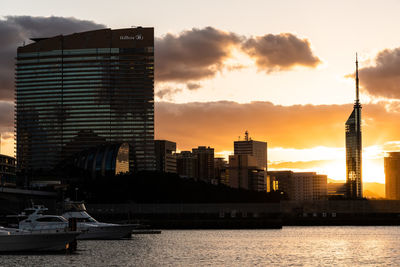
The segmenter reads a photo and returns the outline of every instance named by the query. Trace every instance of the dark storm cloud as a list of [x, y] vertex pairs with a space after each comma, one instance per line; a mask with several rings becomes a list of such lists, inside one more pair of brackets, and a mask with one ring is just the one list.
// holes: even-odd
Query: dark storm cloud
[[288, 33], [284, 33], [277, 35], [269, 34], [258, 37], [250, 38], [244, 43], [242, 48], [248, 55], [254, 59], [258, 68], [267, 72], [292, 69], [293, 66], [300, 65], [310, 67], [316, 67], [321, 62], [319, 58], [314, 55], [311, 49], [309, 41], [306, 39], [300, 39], [295, 35]]
[[74, 18], [54, 17], [42, 17], [20, 16], [7, 16], [3, 19], [0, 19], [0, 100], [12, 100], [14, 97], [14, 58], [16, 54], [17, 47], [23, 45], [24, 42], [29, 43], [31, 37], [49, 37], [62, 34], [70, 34], [76, 32], [92, 30], [106, 27], [104, 25], [85, 20], [79, 20]]
[[379, 52], [375, 59], [376, 64], [373, 66], [361, 68], [359, 72], [360, 82], [363, 88], [361, 88], [370, 94], [370, 95], [378, 97], [382, 97], [396, 99], [400, 99], [400, 48], [392, 49], [393, 50], [387, 49]]
[[236, 46], [241, 43], [241, 37], [233, 33], [224, 32], [220, 30], [210, 27], [202, 29], [195, 28], [183, 32], [178, 35], [168, 34], [160, 38], [156, 38], [155, 43], [155, 49], [156, 79], [159, 81], [172, 81], [183, 82], [191, 80], [198, 80], [212, 77], [223, 68], [223, 64], [224, 60], [230, 57], [231, 47]]

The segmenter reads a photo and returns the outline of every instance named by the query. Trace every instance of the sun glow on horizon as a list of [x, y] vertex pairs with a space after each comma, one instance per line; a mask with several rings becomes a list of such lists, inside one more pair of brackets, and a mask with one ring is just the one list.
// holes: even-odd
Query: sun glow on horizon
[[[346, 171], [345, 148], [327, 147], [318, 146], [313, 148], [305, 149], [298, 149], [277, 147], [268, 149], [268, 170], [291, 170], [297, 172], [315, 172], [327, 175], [329, 179], [338, 180], [346, 180]], [[363, 182], [372, 182], [385, 183], [384, 166], [383, 167], [384, 147], [386, 144], [382, 146], [376, 145], [363, 148], [363, 164], [362, 168], [363, 178]], [[226, 150], [216, 152], [216, 157], [223, 157], [227, 160], [233, 153], [233, 151]], [[302, 161], [297, 160], [302, 158]]]

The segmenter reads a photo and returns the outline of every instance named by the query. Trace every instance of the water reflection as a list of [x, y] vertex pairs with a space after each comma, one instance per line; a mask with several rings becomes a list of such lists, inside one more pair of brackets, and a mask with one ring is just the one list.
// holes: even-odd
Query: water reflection
[[1, 260], [4, 265], [66, 265], [77, 266], [87, 265], [108, 266], [112, 265], [123, 266], [158, 266], [162, 265], [185, 266], [200, 266], [204, 265], [221, 266], [249, 266], [253, 265], [264, 266], [375, 266], [379, 265], [396, 266], [400, 260], [400, 227], [285, 227], [281, 230], [207, 230], [165, 231], [160, 235], [134, 235], [131, 240], [113, 241], [91, 241], [79, 242], [79, 251], [74, 255], [2, 255]]

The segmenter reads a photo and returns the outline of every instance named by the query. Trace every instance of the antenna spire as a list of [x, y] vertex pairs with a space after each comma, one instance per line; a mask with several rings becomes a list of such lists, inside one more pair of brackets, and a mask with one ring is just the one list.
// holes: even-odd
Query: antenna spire
[[359, 103], [359, 84], [358, 69], [358, 56], [356, 52], [356, 103]]

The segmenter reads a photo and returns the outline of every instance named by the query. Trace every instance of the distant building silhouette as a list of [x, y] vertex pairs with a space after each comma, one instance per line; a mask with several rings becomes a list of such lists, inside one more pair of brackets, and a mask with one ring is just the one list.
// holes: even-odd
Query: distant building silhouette
[[16, 162], [15, 158], [5, 155], [0, 154], [0, 185], [3, 186], [15, 186], [16, 184]]
[[287, 193], [290, 200], [298, 201], [311, 200], [317, 200], [326, 199], [328, 194], [327, 189], [327, 175], [321, 175], [314, 172], [304, 172], [282, 171], [269, 171], [268, 174], [273, 179], [278, 182], [278, 189], [283, 192]]
[[328, 196], [331, 197], [342, 198], [346, 197], [346, 192], [347, 186], [346, 188], [346, 183], [329, 183], [327, 184], [328, 192]]
[[196, 160], [195, 169], [195, 179], [197, 180], [201, 180], [212, 183], [214, 179], [214, 148], [212, 148], [204, 146], [199, 146], [198, 148], [194, 148], [192, 149], [192, 153]]
[[387, 199], [396, 200], [400, 200], [400, 152], [389, 152], [387, 157], [384, 158], [385, 183], [385, 194]]
[[158, 171], [172, 173], [177, 173], [177, 162], [175, 153], [176, 151], [176, 143], [171, 141], [163, 140], [155, 140], [155, 150], [156, 166], [156, 170]]
[[265, 179], [266, 175], [264, 170], [260, 168], [255, 157], [251, 155], [247, 154], [238, 154], [229, 156], [229, 183], [230, 187], [243, 189], [257, 191], [266, 191], [266, 184]]
[[180, 151], [182, 152], [176, 154], [177, 168], [177, 172], [181, 178], [194, 178], [195, 176], [195, 170], [197, 163], [197, 161], [195, 157], [192, 153], [191, 151]]
[[267, 176], [267, 143], [259, 141], [252, 140], [249, 136], [248, 132], [246, 130], [244, 140], [234, 141], [234, 155], [229, 157], [229, 183], [231, 187], [259, 191], [263, 191], [267, 190], [267, 186], [266, 182]]
[[244, 140], [234, 141], [234, 155], [250, 155], [254, 157], [256, 161], [256, 166], [260, 169], [267, 171], [267, 142], [256, 141], [251, 139], [248, 134], [248, 130], [245, 133], [245, 138]]
[[346, 193], [346, 197], [352, 199], [359, 199], [363, 197], [362, 192], [362, 146], [361, 123], [361, 105], [359, 101], [359, 89], [358, 66], [358, 61], [356, 56], [356, 98], [353, 110], [345, 125], [346, 149], [346, 184], [347, 188]]
[[104, 144], [128, 143], [130, 147], [130, 170], [155, 170], [154, 142], [154, 29], [138, 27], [116, 30], [104, 29], [45, 38], [34, 38], [34, 42], [18, 48], [16, 62], [16, 147], [17, 165], [19, 170], [50, 170], [62, 161], [81, 151]]
[[216, 158], [214, 158], [214, 167], [215, 173], [214, 177], [218, 184], [222, 184], [230, 186], [229, 185], [229, 174], [228, 167], [229, 167], [228, 163], [224, 158], [220, 157]]

